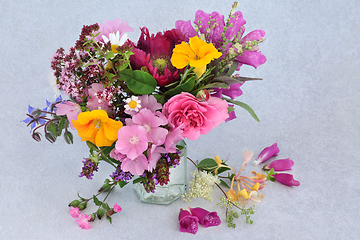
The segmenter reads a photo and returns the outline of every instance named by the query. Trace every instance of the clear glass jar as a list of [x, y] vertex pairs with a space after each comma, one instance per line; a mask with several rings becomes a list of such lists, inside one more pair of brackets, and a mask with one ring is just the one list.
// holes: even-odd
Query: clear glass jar
[[147, 203], [167, 205], [173, 202], [179, 198], [186, 192], [187, 176], [187, 146], [185, 141], [181, 141], [177, 144], [184, 147], [181, 151], [180, 156], [180, 164], [175, 167], [170, 169], [169, 181], [167, 185], [157, 185], [154, 193], [147, 193], [144, 188], [142, 183], [138, 183], [134, 184], [134, 188], [138, 196], [141, 201]]

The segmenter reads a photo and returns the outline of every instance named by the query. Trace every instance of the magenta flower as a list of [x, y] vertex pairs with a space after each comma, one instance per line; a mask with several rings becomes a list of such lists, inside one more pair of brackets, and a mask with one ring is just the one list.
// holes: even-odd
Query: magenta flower
[[301, 182], [294, 180], [293, 175], [286, 173], [278, 173], [273, 175], [272, 175], [275, 179], [278, 182], [285, 185], [290, 186], [299, 186]]
[[79, 217], [80, 218], [76, 220], [78, 225], [79, 225], [80, 228], [84, 229], [88, 229], [92, 228], [90, 224], [89, 223], [89, 222], [91, 218], [91, 216], [89, 215], [84, 214], [80, 214]]
[[148, 147], [148, 143], [147, 134], [145, 128], [141, 126], [135, 125], [131, 125], [133, 126], [125, 126], [119, 129], [118, 135], [118, 139], [115, 146], [118, 152], [127, 155], [128, 158], [133, 159], [137, 158], [137, 157], [145, 151]]
[[216, 212], [210, 212], [204, 209], [197, 207], [199, 208], [190, 208], [191, 214], [199, 219], [199, 221], [205, 228], [213, 226], [217, 226], [221, 224], [221, 221]]
[[194, 234], [197, 232], [198, 228], [198, 224], [199, 220], [196, 216], [192, 216], [190, 212], [186, 210], [182, 209], [180, 209], [179, 218], [179, 230], [182, 232], [186, 232]]
[[78, 207], [72, 207], [71, 205], [69, 213], [70, 213], [70, 214], [73, 218], [77, 218], [81, 213], [81, 212]]
[[275, 143], [269, 147], [266, 148], [262, 150], [257, 159], [258, 160], [253, 162], [253, 163], [255, 166], [259, 164], [264, 162], [270, 158], [274, 156], [277, 156], [279, 152], [279, 148], [277, 147], [277, 143]]
[[286, 159], [281, 159], [273, 161], [270, 163], [266, 165], [264, 165], [263, 170], [268, 171], [272, 169], [274, 169], [274, 171], [282, 171], [291, 170], [291, 169], [294, 164], [293, 160], [292, 160], [288, 158]]
[[122, 210], [122, 208], [116, 203], [115, 202], [113, 209], [114, 207], [114, 211], [120, 213]]
[[236, 97], [241, 96], [243, 92], [242, 91], [240, 88], [243, 84], [244, 83], [236, 83], [229, 85], [229, 89], [221, 88], [216, 88], [212, 89], [216, 92], [211, 96], [222, 98], [224, 94], [225, 95], [228, 96], [232, 99], [234, 99]]
[[56, 115], [60, 116], [62, 115], [66, 115], [68, 120], [70, 124], [70, 127], [75, 130], [74, 126], [73, 128], [72, 120], [76, 121], [78, 116], [80, 112], [81, 114], [81, 109], [79, 105], [71, 101], [65, 101], [67, 102], [57, 104], [55, 105], [57, 109], [56, 110]]
[[148, 169], [148, 162], [146, 157], [142, 154], [141, 154], [135, 158], [134, 159], [126, 158], [122, 160], [121, 169], [125, 172], [129, 172], [134, 175], [140, 175], [144, 173], [144, 171]]

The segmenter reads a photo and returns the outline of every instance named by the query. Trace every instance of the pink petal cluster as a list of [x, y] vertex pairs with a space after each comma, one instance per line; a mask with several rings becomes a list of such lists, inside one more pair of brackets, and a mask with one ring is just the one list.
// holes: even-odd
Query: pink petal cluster
[[210, 97], [208, 101], [199, 101], [196, 97], [191, 94], [183, 91], [182, 93], [174, 96], [167, 101], [163, 107], [163, 112], [170, 124], [175, 128], [179, 127], [183, 131], [182, 135], [190, 140], [194, 140], [198, 139], [200, 135], [206, 134], [219, 125], [226, 119], [229, 117], [228, 112], [228, 105], [226, 101], [216, 97]]
[[121, 213], [120, 212], [122, 211], [122, 209], [116, 202], [113, 207], [115, 212]]
[[92, 228], [89, 222], [91, 218], [91, 216], [90, 215], [82, 214], [79, 208], [70, 206], [70, 215], [74, 218], [79, 218], [76, 221], [80, 228], [84, 229], [88, 229]]
[[264, 162], [272, 157], [277, 156], [280, 150], [279, 149], [277, 146], [277, 143], [275, 143], [269, 147], [266, 148], [262, 150], [258, 157], [256, 161], [253, 162], [253, 163], [255, 166], [259, 164]]
[[56, 115], [60, 116], [62, 115], [66, 115], [68, 120], [70, 124], [70, 127], [75, 130], [75, 129], [72, 124], [72, 120], [77, 120], [77, 116], [81, 113], [81, 109], [79, 105], [71, 101], [66, 101], [62, 103], [60, 103], [55, 105], [57, 109], [56, 110]]
[[196, 216], [192, 216], [190, 212], [186, 210], [182, 209], [180, 209], [179, 218], [179, 230], [182, 232], [186, 232], [194, 234], [197, 232], [198, 228], [198, 219]]

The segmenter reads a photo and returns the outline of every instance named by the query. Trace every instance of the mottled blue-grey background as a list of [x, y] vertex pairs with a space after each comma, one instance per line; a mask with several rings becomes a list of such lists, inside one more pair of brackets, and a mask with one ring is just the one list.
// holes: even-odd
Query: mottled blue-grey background
[[[269, 61], [256, 70], [248, 66], [241, 67], [241, 76], [261, 77], [265, 80], [246, 83], [242, 88], [244, 93], [238, 100], [245, 102], [255, 110], [261, 121], [257, 122], [244, 110], [236, 108], [237, 119], [222, 125], [194, 142], [187, 140], [190, 158], [197, 160], [218, 155], [224, 159], [230, 154], [229, 164], [238, 170], [241, 164], [245, 147], [258, 155], [262, 149], [277, 141], [280, 151], [279, 158], [292, 158], [295, 164], [291, 172], [302, 185], [293, 188], [270, 182], [262, 191], [265, 199], [257, 206], [252, 225], [246, 224], [243, 218], [236, 220], [237, 229], [228, 228], [225, 224], [207, 229], [200, 227], [196, 235], [179, 232], [177, 218], [180, 207], [201, 206], [212, 211], [217, 211], [224, 221], [224, 211], [216, 205], [222, 192], [216, 190], [213, 203], [200, 199], [187, 203], [179, 200], [167, 207], [140, 203], [131, 186], [116, 191], [109, 199], [110, 204], [118, 202], [124, 210], [113, 218], [112, 226], [105, 220], [94, 222], [91, 230], [81, 230], [68, 212], [67, 204], [76, 197], [77, 193], [88, 196], [95, 192], [112, 169], [102, 164], [93, 181], [77, 178], [82, 166], [81, 160], [89, 154], [86, 145], [75, 136], [74, 146], [66, 145], [62, 139], [53, 144], [44, 141], [37, 143], [30, 138], [29, 130], [20, 120], [24, 119], [29, 104], [35, 107], [45, 107], [45, 99], [52, 101], [55, 96], [49, 84], [51, 57], [59, 47], [67, 48], [73, 46], [83, 26], [118, 18], [128, 22], [135, 31], [129, 34], [130, 40], [137, 41], [140, 27], [147, 26], [152, 33], [173, 28], [176, 20], [193, 20], [196, 10], [201, 9], [208, 13], [215, 11], [227, 16], [232, 0], [165, 1], [117, 0], [100, 1], [94, 0], [21, 0], [7, 1], [1, 0], [0, 5], [0, 100], [1, 104], [0, 145], [0, 239], [231, 239], [356, 239], [360, 232], [358, 218], [360, 202], [359, 184], [360, 104], [358, 93], [360, 89], [360, 46], [360, 8], [358, 0], [284, 1], [276, 0], [240, 1], [240, 8], [247, 22], [246, 33], [258, 28], [266, 32], [266, 41], [259, 47]], [[249, 175], [254, 168], [250, 164], [245, 171]], [[195, 169], [189, 162], [188, 167], [189, 172]]]

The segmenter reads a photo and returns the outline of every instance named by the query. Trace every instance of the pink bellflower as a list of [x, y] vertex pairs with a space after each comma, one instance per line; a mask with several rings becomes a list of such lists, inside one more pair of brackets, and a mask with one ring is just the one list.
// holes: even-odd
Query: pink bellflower
[[266, 148], [262, 150], [258, 157], [256, 161], [253, 162], [254, 166], [258, 166], [257, 165], [264, 162], [272, 157], [277, 156], [280, 150], [279, 149], [277, 146], [277, 143], [275, 143], [269, 147]]
[[205, 228], [213, 226], [217, 226], [221, 224], [221, 221], [216, 212], [210, 212], [202, 208], [198, 208], [190, 208], [190, 211], [192, 215], [197, 217], [199, 220], [199, 221]]
[[194, 234], [197, 232], [198, 228], [198, 224], [199, 220], [196, 216], [192, 216], [190, 212], [186, 210], [182, 209], [180, 209], [179, 218], [179, 230], [182, 232], [186, 232]]

